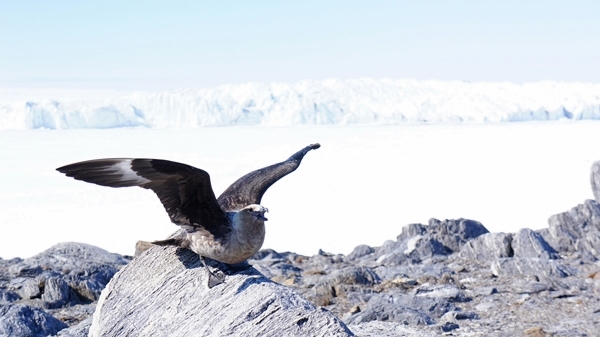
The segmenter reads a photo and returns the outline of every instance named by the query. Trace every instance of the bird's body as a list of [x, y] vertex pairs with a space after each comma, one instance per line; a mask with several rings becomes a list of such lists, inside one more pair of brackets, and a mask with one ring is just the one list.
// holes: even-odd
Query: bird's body
[[[175, 245], [192, 250], [199, 255], [229, 264], [236, 264], [245, 261], [254, 255], [262, 246], [265, 236], [265, 229], [264, 220], [258, 219], [248, 212], [256, 211], [264, 213], [266, 209], [259, 205], [250, 205], [238, 212], [228, 212], [231, 226], [231, 231], [222, 238], [218, 240], [208, 231], [202, 228], [185, 230], [180, 232], [174, 237], [165, 241], [176, 243]], [[162, 244], [163, 241], [157, 241], [156, 244]]]
[[180, 226], [182, 230], [169, 239], [153, 242], [159, 245], [173, 245], [190, 249], [202, 257], [206, 257], [228, 264], [234, 264], [242, 262], [254, 255], [261, 247], [265, 238], [264, 213], [269, 210], [259, 205], [263, 195], [271, 185], [297, 168], [307, 152], [319, 148], [320, 144], [312, 144], [297, 152], [285, 161], [251, 172], [236, 181], [217, 198], [212, 189], [209, 174], [203, 170], [184, 164], [165, 160], [120, 158], [90, 160], [59, 167], [58, 171], [76, 179], [108, 187], [124, 187], [137, 186], [151, 190], [156, 193], [173, 223]]

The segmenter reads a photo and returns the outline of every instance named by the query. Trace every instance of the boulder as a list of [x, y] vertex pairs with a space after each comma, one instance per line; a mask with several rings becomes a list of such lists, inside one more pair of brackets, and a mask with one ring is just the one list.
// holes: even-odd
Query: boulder
[[512, 247], [515, 258], [533, 258], [556, 259], [560, 258], [557, 252], [546, 241], [538, 232], [526, 228], [520, 230], [513, 236]]
[[494, 275], [499, 276], [503, 275], [508, 276], [525, 276], [546, 277], [565, 277], [575, 275], [576, 271], [569, 267], [562, 264], [555, 260], [542, 259], [536, 258], [523, 259], [519, 258], [502, 258], [495, 261], [491, 264], [491, 270]]
[[0, 337], [11, 337], [22, 336], [41, 337], [55, 334], [68, 326], [49, 314], [39, 309], [27, 305], [13, 304], [0, 304]]
[[362, 257], [370, 254], [374, 252], [375, 250], [371, 247], [367, 245], [360, 245], [355, 247], [353, 251], [346, 258], [350, 261], [356, 260]]
[[436, 219], [430, 219], [427, 229], [427, 235], [432, 238], [440, 242], [445, 247], [450, 250], [450, 253], [459, 251], [462, 245], [463, 245], [470, 240], [489, 232], [480, 222], [472, 220], [459, 218], [455, 220], [445, 220], [441, 221]]
[[79, 271], [84, 272], [89, 270], [90, 266], [106, 265], [117, 268], [128, 263], [128, 259], [118, 254], [112, 253], [98, 247], [82, 243], [67, 242], [57, 244], [39, 254], [11, 266], [10, 271], [17, 276], [33, 277], [38, 275], [47, 270], [52, 270], [60, 273], [67, 274], [73, 271]]
[[230, 266], [206, 259], [211, 269], [218, 269], [226, 275], [224, 283], [208, 289], [206, 274], [198, 255], [186, 249], [156, 246], [147, 250], [117, 273], [103, 291], [94, 314], [89, 336], [232, 336], [353, 336], [352, 332], [337, 318], [326, 309], [319, 309], [290, 289], [269, 280], [249, 265]]
[[514, 235], [510, 233], [487, 233], [467, 242], [467, 243], [462, 246], [459, 255], [460, 257], [466, 259], [482, 261], [492, 261], [499, 258], [513, 257], [513, 251], [511, 243]]
[[74, 292], [69, 286], [62, 278], [56, 277], [51, 277], [45, 280], [45, 284], [44, 291], [41, 298], [47, 308], [59, 308], [67, 305], [73, 303], [77, 303], [78, 301], [77, 297]]
[[600, 203], [600, 161], [599, 161], [592, 163], [591, 173], [590, 177], [593, 194], [597, 203]]
[[[548, 234], [545, 238], [555, 250], [561, 253], [581, 252], [581, 245], [580, 241], [583, 239], [587, 241], [585, 244], [600, 252], [600, 241], [594, 238], [600, 238], [600, 204], [593, 200], [587, 200], [583, 203], [566, 212], [551, 216], [548, 221], [549, 223]], [[592, 237], [591, 241], [587, 237]]]

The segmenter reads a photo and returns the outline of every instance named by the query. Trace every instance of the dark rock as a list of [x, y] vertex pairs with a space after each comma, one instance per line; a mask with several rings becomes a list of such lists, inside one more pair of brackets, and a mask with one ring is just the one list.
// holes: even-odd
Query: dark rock
[[592, 164], [590, 179], [591, 181], [591, 185], [594, 197], [595, 197], [595, 201], [600, 204], [600, 161], [597, 161]]
[[501, 258], [493, 262], [491, 266], [491, 270], [494, 275], [499, 276], [503, 275], [522, 276], [551, 277], [565, 277], [576, 274], [576, 271], [569, 267], [562, 264], [555, 260], [551, 260], [534, 258], [527, 259], [511, 258]]
[[515, 258], [532, 258], [555, 259], [560, 258], [558, 254], [546, 241], [539, 233], [529, 229], [520, 229], [513, 237], [512, 243], [511, 243]]
[[452, 252], [458, 252], [462, 246], [468, 241], [489, 232], [481, 223], [473, 220], [466, 219], [462, 219], [440, 221], [436, 219], [430, 219], [428, 228], [427, 229], [427, 235], [441, 243]]
[[65, 277], [69, 285], [82, 301], [96, 301], [100, 296], [101, 292], [113, 276], [118, 270], [116, 267], [108, 265], [91, 265], [84, 270], [75, 271], [71, 271], [71, 273]]
[[487, 233], [469, 241], [461, 247], [459, 255], [461, 258], [482, 261], [492, 261], [499, 258], [513, 257], [513, 250], [511, 244], [513, 238], [513, 234], [508, 233]]
[[68, 285], [62, 278], [52, 277], [45, 280], [44, 291], [41, 298], [47, 308], [56, 308], [60, 307], [77, 302], [77, 298], [75, 294]]
[[174, 336], [201, 335], [224, 336], [236, 335], [257, 336], [263, 335], [282, 336], [349, 336], [353, 335], [341, 321], [328, 311], [316, 308], [290, 289], [269, 280], [249, 266], [237, 270], [223, 264], [207, 259], [211, 268], [217, 268], [226, 274], [225, 282], [210, 289], [206, 285], [206, 275], [198, 256], [189, 250], [155, 246], [134, 260], [113, 277], [100, 297], [90, 331], [89, 336]]
[[447, 332], [458, 329], [459, 327], [459, 325], [455, 323], [447, 322], [443, 324], [440, 327], [443, 332]]
[[284, 256], [281, 254], [272, 249], [265, 249], [258, 251], [252, 258], [252, 260], [273, 259], [284, 259]]
[[19, 294], [18, 296], [15, 292], [0, 288], [0, 303], [9, 303], [14, 302], [20, 299]]
[[13, 304], [0, 304], [0, 336], [25, 336], [40, 337], [55, 334], [68, 326], [42, 310], [25, 305]]

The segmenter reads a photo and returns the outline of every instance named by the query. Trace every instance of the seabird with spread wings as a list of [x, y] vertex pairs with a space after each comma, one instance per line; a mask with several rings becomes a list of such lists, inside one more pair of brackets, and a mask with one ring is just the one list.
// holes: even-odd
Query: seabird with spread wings
[[320, 148], [320, 144], [316, 143], [301, 149], [285, 161], [250, 172], [236, 181], [216, 199], [212, 188], [209, 175], [206, 171], [184, 164], [165, 160], [120, 158], [89, 160], [60, 167], [56, 170], [74, 179], [109, 187], [126, 187], [137, 186], [152, 190], [159, 198], [172, 222], [182, 228], [175, 237], [165, 240], [152, 242], [159, 245], [173, 245], [190, 249], [199, 255], [208, 273], [208, 286], [212, 287], [224, 281], [223, 277], [212, 274], [202, 259], [206, 257], [228, 264], [234, 264], [242, 262], [253, 256], [261, 247], [265, 238], [264, 215], [269, 210], [260, 205], [262, 197], [269, 187], [280, 179], [297, 169], [305, 155], [311, 150]]

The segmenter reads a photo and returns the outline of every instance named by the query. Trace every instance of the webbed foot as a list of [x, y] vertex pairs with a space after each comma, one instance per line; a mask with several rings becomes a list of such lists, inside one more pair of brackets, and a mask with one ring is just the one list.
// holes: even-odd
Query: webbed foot
[[207, 284], [209, 289], [224, 282], [225, 278], [225, 275], [221, 272], [214, 273], [212, 272], [207, 268], [208, 275], [208, 282]]
[[222, 283], [224, 283], [225, 277], [224, 273], [220, 271], [219, 271], [215, 273], [211, 272], [206, 263], [203, 256], [200, 256], [200, 259], [205, 268], [207, 275], [208, 280], [207, 285], [209, 289], [213, 288], [213, 287]]

